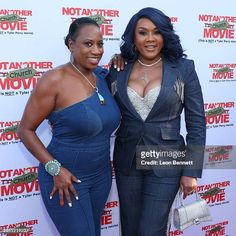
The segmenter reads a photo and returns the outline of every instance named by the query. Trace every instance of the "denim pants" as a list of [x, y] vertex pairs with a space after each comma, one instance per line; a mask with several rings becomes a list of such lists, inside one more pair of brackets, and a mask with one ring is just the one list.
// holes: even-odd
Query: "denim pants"
[[125, 174], [116, 170], [116, 177], [120, 206], [120, 216], [121, 220], [122, 236], [166, 236], [168, 219], [170, 209], [176, 194], [179, 188], [180, 177], [157, 177], [152, 170], [136, 170], [135, 160], [128, 175]]
[[59, 204], [59, 197], [58, 190], [50, 201], [49, 197], [54, 185], [53, 178], [46, 172], [41, 164], [39, 166], [39, 182], [41, 194], [47, 211], [61, 236], [100, 236], [101, 226], [101, 218], [105, 204], [111, 188], [112, 177], [110, 159], [110, 153], [107, 146], [102, 147], [102, 146], [84, 148], [78, 147], [64, 147], [60, 144], [54, 142], [49, 145], [48, 150], [51, 154], [56, 159], [75, 176], [82, 181], [80, 184], [76, 183], [72, 183], [77, 192], [80, 200], [75, 199], [74, 195], [70, 192], [72, 203], [72, 207], [69, 207], [64, 195], [64, 205], [62, 208]]

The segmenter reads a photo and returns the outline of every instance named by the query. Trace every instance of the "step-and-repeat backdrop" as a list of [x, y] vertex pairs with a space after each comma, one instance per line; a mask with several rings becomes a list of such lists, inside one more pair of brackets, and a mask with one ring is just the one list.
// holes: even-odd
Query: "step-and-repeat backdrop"
[[[57, 232], [45, 210], [40, 197], [40, 192], [37, 179], [37, 169], [38, 163], [26, 149], [20, 141], [16, 133], [26, 101], [37, 82], [45, 71], [69, 61], [69, 53], [63, 41], [67, 33], [69, 24], [77, 17], [95, 15], [100, 15], [105, 19], [101, 27], [104, 36], [105, 50], [101, 65], [106, 67], [112, 55], [119, 51], [120, 38], [130, 17], [141, 8], [148, 6], [159, 8], [170, 16], [176, 32], [180, 35], [182, 44], [190, 59], [194, 59], [203, 90], [206, 115], [207, 131], [207, 144], [203, 177], [199, 182], [198, 191], [202, 198], [206, 199], [212, 213], [213, 220], [190, 228], [182, 232], [171, 227], [170, 235], [200, 236], [205, 235], [225, 235], [232, 236], [236, 235], [235, 215], [236, 203], [235, 197], [236, 191], [235, 167], [236, 101], [235, 91], [236, 85], [236, 34], [235, 29], [236, 21], [235, 0], [217, 1], [162, 0], [156, 1], [140, 0], [135, 2], [123, 0], [112, 1], [108, 0], [99, 1], [67, 0], [45, 0], [37, 1], [1, 0], [0, 5], [0, 137], [0, 235], [10, 235], [3, 232], [12, 229], [28, 232], [14, 235], [57, 236]], [[115, 175], [113, 175], [113, 185], [101, 219], [102, 236], [120, 235], [119, 204], [115, 181]], [[51, 138], [51, 132], [46, 121], [36, 131], [46, 146]], [[112, 146], [114, 141], [112, 137], [111, 142]], [[183, 127], [182, 133], [186, 132]]]

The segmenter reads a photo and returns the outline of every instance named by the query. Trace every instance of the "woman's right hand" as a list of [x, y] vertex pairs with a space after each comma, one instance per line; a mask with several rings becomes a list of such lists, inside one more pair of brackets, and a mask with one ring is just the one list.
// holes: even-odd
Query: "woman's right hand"
[[53, 177], [54, 181], [54, 186], [51, 193], [50, 194], [50, 199], [52, 199], [56, 191], [58, 191], [59, 197], [60, 206], [64, 206], [64, 194], [70, 208], [71, 206], [72, 208], [72, 203], [70, 195], [69, 191], [70, 192], [71, 191], [77, 201], [79, 198], [78, 194], [73, 185], [73, 181], [74, 182], [78, 184], [82, 182], [81, 181], [75, 177], [72, 173], [65, 168], [61, 167], [59, 175]]

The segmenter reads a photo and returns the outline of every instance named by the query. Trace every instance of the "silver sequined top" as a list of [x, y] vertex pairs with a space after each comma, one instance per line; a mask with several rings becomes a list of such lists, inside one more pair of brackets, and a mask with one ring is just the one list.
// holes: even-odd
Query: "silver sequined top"
[[140, 96], [136, 91], [129, 87], [127, 87], [127, 93], [130, 100], [137, 112], [144, 121], [145, 121], [153, 106], [160, 92], [160, 86], [159, 86], [152, 89], [143, 97]]

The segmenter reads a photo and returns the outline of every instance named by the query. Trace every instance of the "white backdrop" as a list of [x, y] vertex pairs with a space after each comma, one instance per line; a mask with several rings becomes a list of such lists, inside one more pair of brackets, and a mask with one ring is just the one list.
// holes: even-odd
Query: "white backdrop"
[[[120, 38], [130, 17], [141, 8], [149, 6], [158, 8], [171, 17], [176, 32], [180, 35], [182, 44], [190, 59], [194, 59], [196, 68], [203, 90], [207, 120], [207, 145], [205, 163], [206, 168], [203, 173], [203, 178], [199, 180], [198, 192], [208, 201], [213, 217], [212, 221], [190, 228], [183, 232], [171, 228], [170, 236], [181, 235], [187, 236], [214, 235], [225, 235], [232, 236], [236, 235], [236, 226], [234, 222], [234, 208], [236, 210], [235, 157], [236, 110], [235, 106], [236, 70], [236, 41], [235, 30], [236, 18], [235, 9], [236, 5], [234, 0], [218, 1], [214, 0], [192, 1], [161, 0], [159, 1], [141, 0], [130, 3], [124, 0], [111, 1], [107, 0], [100, 1], [48, 0], [37, 1], [1, 0], [0, 5], [0, 45], [1, 49], [0, 58], [0, 235], [4, 230], [21, 226], [28, 226], [28, 233], [17, 235], [53, 236], [58, 234], [45, 210], [40, 197], [36, 173], [38, 163], [28, 152], [19, 140], [15, 131], [20, 120], [26, 102], [32, 89], [44, 71], [67, 62], [69, 58], [69, 53], [63, 41], [67, 33], [69, 25], [74, 18], [92, 14], [103, 15], [106, 21], [101, 27], [104, 36], [105, 50], [101, 63], [105, 67], [113, 54], [119, 51]], [[113, 186], [102, 217], [102, 236], [119, 235], [119, 203], [116, 190], [115, 177], [113, 175]], [[51, 134], [46, 121], [36, 130], [46, 146], [49, 141]]]

